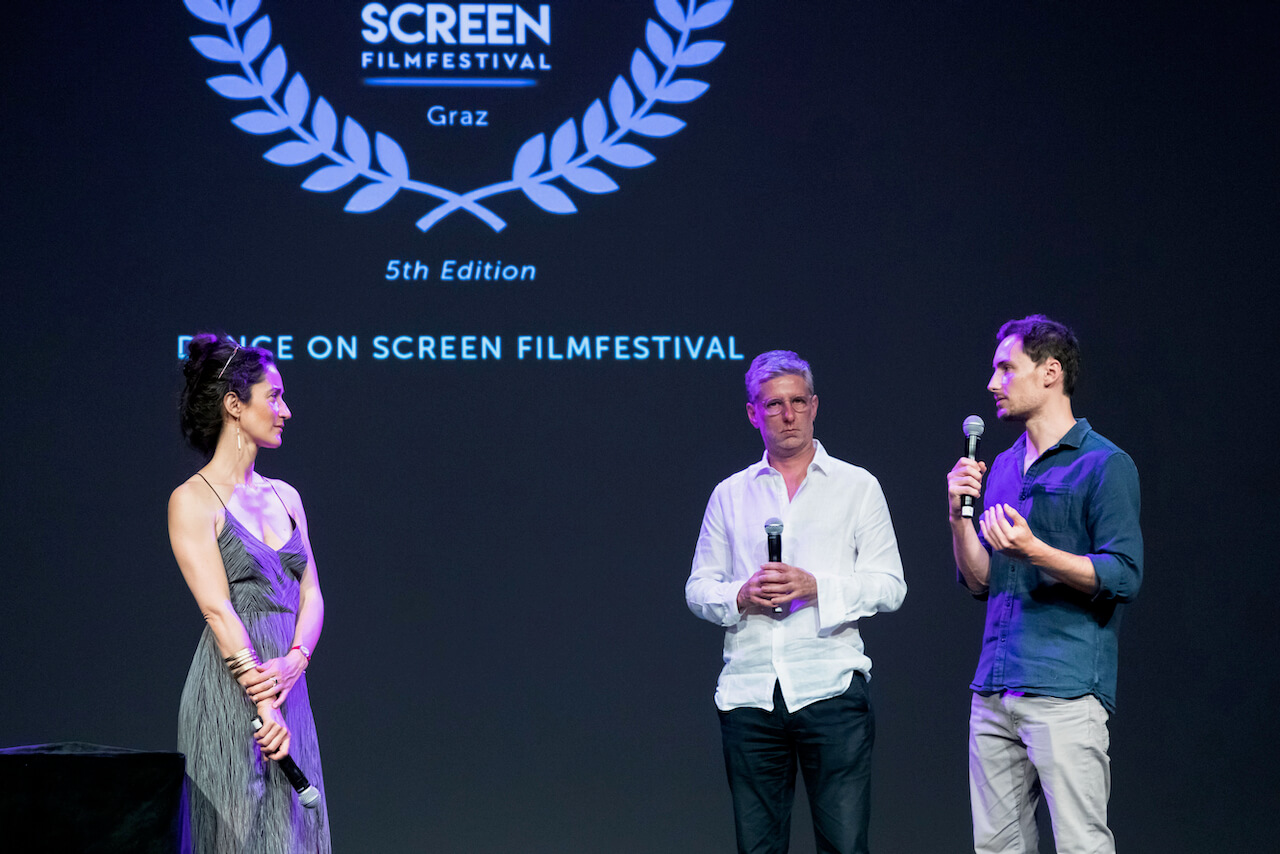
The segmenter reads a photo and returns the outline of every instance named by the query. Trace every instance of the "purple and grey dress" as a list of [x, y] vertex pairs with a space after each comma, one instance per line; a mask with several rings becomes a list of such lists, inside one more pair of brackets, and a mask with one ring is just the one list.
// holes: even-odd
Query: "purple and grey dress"
[[[204, 628], [181, 696], [177, 747], [186, 757], [194, 854], [284, 854], [330, 852], [330, 838], [324, 797], [316, 809], [303, 808], [279, 765], [263, 758], [253, 736], [251, 721], [257, 711], [242, 688], [227, 670], [210, 628]], [[291, 647], [300, 595], [299, 583], [309, 559], [295, 521], [291, 537], [277, 552], [259, 540], [228, 512], [217, 540], [229, 584], [231, 600], [262, 660], [285, 655]], [[304, 674], [296, 682], [281, 709], [291, 733], [290, 755], [323, 795], [324, 789], [316, 731]]]

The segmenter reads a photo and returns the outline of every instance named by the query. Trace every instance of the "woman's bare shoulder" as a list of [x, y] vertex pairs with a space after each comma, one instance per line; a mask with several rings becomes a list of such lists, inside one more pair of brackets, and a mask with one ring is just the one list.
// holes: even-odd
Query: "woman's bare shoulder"
[[211, 511], [221, 509], [222, 505], [220, 498], [210, 486], [196, 473], [174, 489], [170, 497], [168, 505], [171, 515], [205, 514]]

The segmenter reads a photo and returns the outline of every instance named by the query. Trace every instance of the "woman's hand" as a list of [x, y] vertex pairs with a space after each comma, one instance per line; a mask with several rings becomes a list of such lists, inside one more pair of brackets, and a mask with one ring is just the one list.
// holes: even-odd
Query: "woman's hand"
[[269, 760], [277, 761], [287, 756], [291, 735], [281, 713], [268, 701], [257, 704], [257, 712], [264, 725], [253, 734], [264, 756]]
[[304, 671], [306, 660], [300, 651], [292, 650], [283, 657], [270, 659], [256, 666], [254, 670], [247, 674], [248, 680], [242, 683], [255, 705], [270, 701], [272, 709], [278, 709], [284, 702], [292, 688]]

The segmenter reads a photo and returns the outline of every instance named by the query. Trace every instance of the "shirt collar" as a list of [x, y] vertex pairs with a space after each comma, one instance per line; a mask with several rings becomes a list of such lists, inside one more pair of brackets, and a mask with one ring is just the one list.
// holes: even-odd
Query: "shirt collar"
[[[1062, 448], [1078, 449], [1082, 444], [1086, 436], [1092, 429], [1086, 418], [1081, 417], [1076, 419], [1074, 426], [1053, 446], [1042, 453], [1042, 457], [1052, 451]], [[1025, 452], [1027, 441], [1027, 435], [1025, 430], [1014, 443], [1014, 448], [1017, 449], [1016, 453], [1020, 455]]]
[[[814, 439], [815, 454], [808, 467], [808, 472], [820, 472], [825, 475], [829, 475], [831, 470], [831, 458], [819, 441]], [[748, 469], [753, 478], [763, 474], [777, 471], [769, 465], [767, 449], [759, 461]]]
[[1075, 424], [1059, 441], [1056, 447], [1068, 447], [1074, 449], [1078, 449], [1083, 442], [1086, 435], [1092, 430], [1086, 418], [1077, 418]]

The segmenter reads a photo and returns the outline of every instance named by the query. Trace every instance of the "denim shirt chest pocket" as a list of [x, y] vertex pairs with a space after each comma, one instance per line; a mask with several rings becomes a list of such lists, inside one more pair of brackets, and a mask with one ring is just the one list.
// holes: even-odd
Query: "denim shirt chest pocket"
[[1060, 548], [1071, 548], [1080, 527], [1082, 500], [1079, 485], [1066, 482], [1049, 482], [1033, 483], [1030, 488], [1031, 506], [1027, 517], [1033, 533], [1051, 545]]

